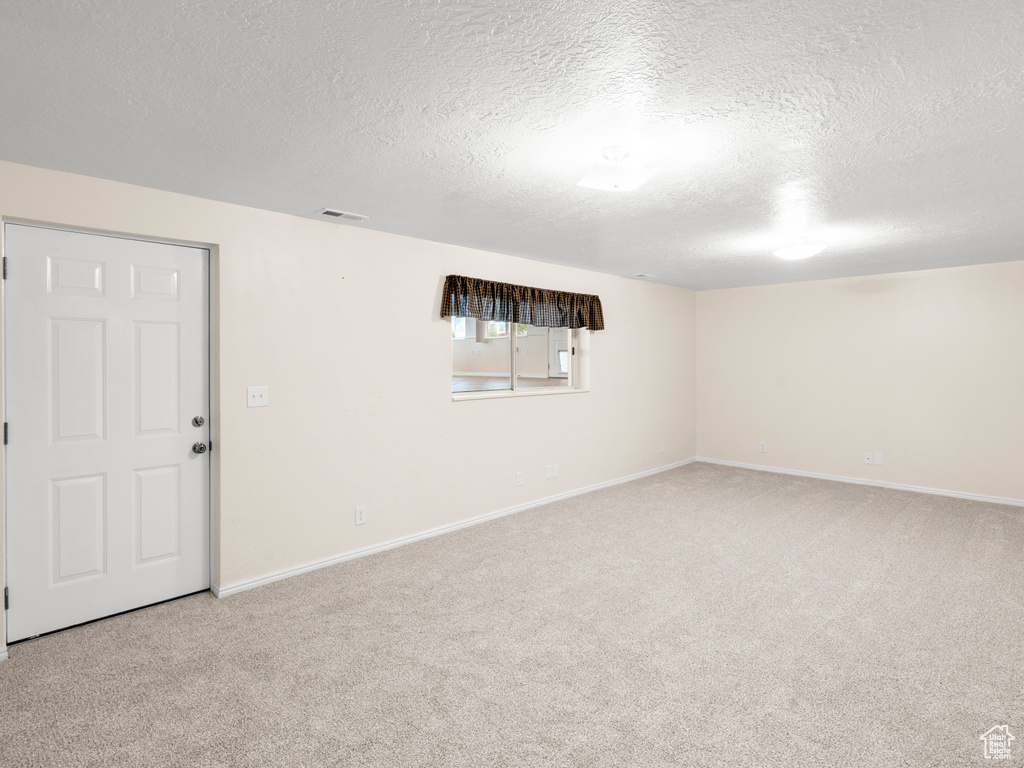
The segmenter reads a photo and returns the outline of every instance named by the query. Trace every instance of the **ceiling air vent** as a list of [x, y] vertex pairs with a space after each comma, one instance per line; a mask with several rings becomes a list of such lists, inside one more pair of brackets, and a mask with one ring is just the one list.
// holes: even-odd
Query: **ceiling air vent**
[[330, 218], [359, 223], [368, 219], [368, 216], [351, 212], [347, 212], [336, 209], [325, 208], [317, 212], [321, 215]]
[[643, 273], [637, 273], [630, 276], [636, 279], [646, 279], [648, 280], [656, 278], [654, 275]]

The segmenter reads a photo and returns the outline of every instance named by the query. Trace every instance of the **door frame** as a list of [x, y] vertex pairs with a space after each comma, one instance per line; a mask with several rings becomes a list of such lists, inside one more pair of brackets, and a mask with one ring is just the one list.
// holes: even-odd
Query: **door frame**
[[[210, 442], [212, 446], [210, 453], [208, 543], [210, 592], [219, 597], [215, 566], [219, 552], [219, 539], [218, 535], [220, 458], [218, 406], [219, 400], [219, 350], [217, 344], [219, 337], [218, 291], [219, 283], [219, 249], [217, 244], [125, 233], [14, 217], [1, 217], [0, 222], [0, 255], [6, 257], [6, 224], [12, 224], [77, 233], [196, 248], [207, 251], [208, 327], [208, 390]], [[0, 357], [0, 407], [3, 423], [8, 423], [7, 396], [7, 326], [6, 279], [0, 282], [0, 343], [2, 350]], [[7, 445], [2, 445], [2, 482], [0, 486], [0, 528], [3, 534], [2, 539], [3, 568], [0, 574], [3, 589], [8, 585], [7, 484]], [[0, 645], [0, 662], [8, 658], [6, 609], [4, 609]]]

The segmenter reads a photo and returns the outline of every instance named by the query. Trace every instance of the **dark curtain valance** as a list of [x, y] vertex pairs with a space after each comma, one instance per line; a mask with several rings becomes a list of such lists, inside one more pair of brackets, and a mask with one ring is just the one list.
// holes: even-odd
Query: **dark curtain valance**
[[588, 328], [592, 331], [603, 330], [604, 325], [601, 302], [598, 296], [550, 290], [484, 280], [456, 275], [448, 275], [445, 282], [440, 316], [472, 317], [480, 320], [519, 323], [542, 327]]

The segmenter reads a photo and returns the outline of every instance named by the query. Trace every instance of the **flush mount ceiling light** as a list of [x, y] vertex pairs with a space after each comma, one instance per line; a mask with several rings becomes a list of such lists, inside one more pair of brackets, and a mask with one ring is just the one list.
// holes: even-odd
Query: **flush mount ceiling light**
[[787, 260], [798, 260], [808, 258], [816, 255], [822, 252], [827, 247], [824, 243], [808, 241], [796, 241], [773, 251], [774, 256]]
[[594, 165], [587, 174], [576, 183], [580, 186], [607, 191], [633, 191], [646, 182], [657, 172], [653, 169], [646, 169], [628, 160], [630, 154], [622, 147], [609, 147], [602, 151], [603, 162]]

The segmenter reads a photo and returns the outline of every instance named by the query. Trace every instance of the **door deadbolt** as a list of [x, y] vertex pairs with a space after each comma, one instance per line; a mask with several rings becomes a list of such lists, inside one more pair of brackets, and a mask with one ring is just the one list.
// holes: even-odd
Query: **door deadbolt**
[[207, 445], [202, 442], [196, 442], [192, 447], [192, 451], [197, 454], [204, 454], [207, 450]]
[[201, 416], [194, 416], [191, 422], [194, 427], [198, 428], [203, 426], [206, 420]]

